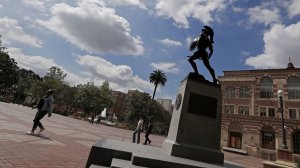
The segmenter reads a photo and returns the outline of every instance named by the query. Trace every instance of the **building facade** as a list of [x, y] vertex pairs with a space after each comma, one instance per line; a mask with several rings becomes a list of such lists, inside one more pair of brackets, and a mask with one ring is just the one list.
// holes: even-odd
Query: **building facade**
[[173, 108], [172, 107], [172, 100], [170, 99], [157, 98], [156, 101], [163, 106], [163, 108], [167, 111], [171, 113]]
[[113, 103], [112, 108], [111, 106], [108, 110], [108, 118], [111, 120], [114, 115], [117, 116], [121, 115], [123, 115], [121, 114], [125, 112], [126, 105], [127, 103], [127, 99], [128, 95], [122, 92], [118, 91], [112, 91], [112, 99]]
[[223, 106], [222, 111], [221, 142], [221, 147], [243, 152], [249, 155], [271, 160], [276, 160], [276, 150], [281, 147], [283, 138], [282, 122], [281, 111], [279, 110], [279, 99], [277, 93], [278, 89], [284, 91], [283, 102], [284, 125], [288, 149], [292, 151], [295, 161], [299, 162], [300, 154], [300, 68], [295, 68], [290, 61], [286, 69], [243, 70], [241, 71], [224, 71], [224, 76], [219, 77], [223, 96], [222, 101]]

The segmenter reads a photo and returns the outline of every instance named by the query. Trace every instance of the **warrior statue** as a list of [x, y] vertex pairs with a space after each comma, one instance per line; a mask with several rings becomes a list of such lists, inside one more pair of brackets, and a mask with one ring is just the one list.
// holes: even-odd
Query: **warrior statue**
[[[216, 84], [217, 84], [217, 79], [216, 79], [214, 70], [210, 65], [209, 60], [213, 53], [213, 45], [211, 45], [215, 42], [213, 40], [214, 32], [211, 27], [207, 26], [204, 26], [201, 33], [198, 38], [193, 40], [190, 45], [190, 51], [192, 51], [197, 47], [198, 50], [191, 56], [187, 56], [189, 57], [188, 60], [190, 63], [195, 72], [194, 73], [199, 76], [201, 76], [198, 71], [196, 63], [193, 61], [196, 59], [202, 59], [203, 62], [205, 66], [209, 71], [213, 79], [213, 83]], [[208, 47], [209, 49], [209, 55], [206, 50]]]

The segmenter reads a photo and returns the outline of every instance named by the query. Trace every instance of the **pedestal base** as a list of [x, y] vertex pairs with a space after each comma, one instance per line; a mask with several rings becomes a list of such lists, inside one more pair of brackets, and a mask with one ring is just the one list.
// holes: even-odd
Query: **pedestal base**
[[166, 140], [165, 139], [163, 146], [163, 151], [168, 154], [172, 156], [180, 157], [194, 160], [199, 161], [211, 163], [223, 164], [224, 162], [224, 155], [220, 150], [216, 150], [209, 148], [193, 146], [190, 146], [182, 144], [177, 144], [173, 142]]
[[[135, 143], [123, 142], [115, 140], [105, 139], [100, 139], [96, 144], [92, 146], [86, 166], [86, 168], [98, 167], [114, 167], [131, 168], [135, 167], [162, 168], [226, 168], [244, 168], [241, 166], [237, 165], [227, 162], [226, 160], [224, 164], [214, 164], [197, 161], [178, 157], [171, 156], [163, 152], [161, 148], [136, 144]], [[208, 152], [206, 156], [211, 156]], [[196, 152], [195, 155], [199, 155]]]

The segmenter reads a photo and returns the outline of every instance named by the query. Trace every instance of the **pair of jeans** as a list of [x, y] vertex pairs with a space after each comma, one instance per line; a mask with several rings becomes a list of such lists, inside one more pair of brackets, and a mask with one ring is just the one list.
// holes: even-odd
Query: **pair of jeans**
[[41, 122], [40, 121], [47, 113], [47, 111], [42, 111], [38, 110], [38, 112], [37, 112], [33, 121], [34, 123], [32, 129], [32, 131], [33, 133], [38, 126], [40, 129], [44, 128]]
[[140, 135], [141, 129], [136, 129], [133, 134], [133, 143], [135, 143], [136, 136], [136, 132], [138, 134], [137, 141], [137, 143], [140, 143]]

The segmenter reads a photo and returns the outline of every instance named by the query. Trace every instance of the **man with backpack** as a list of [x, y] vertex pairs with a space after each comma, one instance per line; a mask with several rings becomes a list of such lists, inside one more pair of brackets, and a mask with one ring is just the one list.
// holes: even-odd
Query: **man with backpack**
[[49, 118], [50, 117], [51, 117], [53, 107], [53, 103], [54, 99], [52, 95], [53, 95], [54, 91], [53, 89], [49, 89], [47, 92], [46, 96], [40, 100], [37, 106], [38, 110], [33, 121], [34, 123], [31, 131], [26, 133], [32, 135], [33, 135], [36, 128], [39, 127], [40, 129], [41, 130], [37, 133], [40, 133], [45, 130], [45, 129], [41, 122], [40, 121], [47, 113]]

